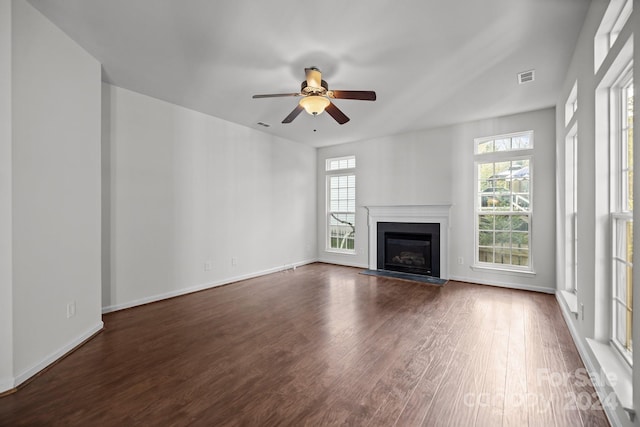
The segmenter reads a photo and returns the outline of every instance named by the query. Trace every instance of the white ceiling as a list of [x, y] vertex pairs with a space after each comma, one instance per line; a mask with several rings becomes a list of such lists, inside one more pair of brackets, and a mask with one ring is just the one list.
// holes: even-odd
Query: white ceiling
[[[110, 83], [285, 138], [318, 147], [543, 108], [554, 105], [590, 1], [586, 0], [271, 0], [107, 0], [29, 0], [39, 10], [103, 64], [103, 79]], [[299, 92], [305, 67], [319, 66], [330, 89], [377, 91], [377, 102], [337, 100], [333, 101], [352, 121], [340, 126], [326, 113], [315, 117], [302, 113], [292, 124], [281, 124], [300, 98], [251, 99], [252, 94]], [[536, 82], [518, 86], [517, 72], [536, 69]], [[260, 121], [272, 125], [267, 129], [256, 124]]]

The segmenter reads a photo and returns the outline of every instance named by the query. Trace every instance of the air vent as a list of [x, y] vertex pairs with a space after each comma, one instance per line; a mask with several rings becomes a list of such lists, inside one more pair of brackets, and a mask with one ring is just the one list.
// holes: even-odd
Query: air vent
[[258, 122], [257, 124], [263, 127], [270, 127], [270, 125], [266, 123], [262, 122]]
[[518, 73], [518, 84], [522, 84], [534, 81], [535, 79], [535, 70], [530, 70], [524, 72]]

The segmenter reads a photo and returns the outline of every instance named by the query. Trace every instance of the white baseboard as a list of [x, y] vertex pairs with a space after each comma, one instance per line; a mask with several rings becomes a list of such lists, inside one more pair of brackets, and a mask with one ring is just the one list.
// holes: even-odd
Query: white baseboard
[[[591, 377], [595, 378], [599, 378], [602, 374], [597, 368], [586, 347], [586, 343], [579, 334], [570, 318], [576, 318], [569, 310], [565, 304], [559, 290], [556, 295], [562, 315], [568, 328], [575, 345], [584, 364]], [[606, 405], [602, 405], [609, 421], [612, 426], [623, 426], [616, 412]], [[604, 402], [608, 395], [608, 392], [600, 382], [592, 382], [595, 389], [601, 402]]]
[[368, 264], [364, 264], [355, 262], [344, 262], [342, 261], [338, 262], [333, 259], [323, 259], [321, 258], [316, 261], [322, 263], [336, 265], [351, 267], [366, 269], [369, 269]]
[[103, 322], [101, 321], [94, 326], [59, 349], [51, 354], [35, 365], [16, 376], [13, 381], [13, 385], [6, 390], [17, 387], [55, 362], [87, 340], [98, 332], [103, 329]]
[[494, 286], [514, 289], [532, 291], [550, 294], [555, 294], [556, 292], [555, 287], [548, 287], [528, 285], [520, 284], [516, 284], [509, 282], [502, 282], [493, 280], [487, 281], [481, 279], [459, 276], [450, 276], [448, 280], [452, 280], [477, 284]]
[[313, 263], [319, 261], [316, 259], [309, 259], [260, 271], [227, 278], [214, 282], [197, 285], [147, 297], [119, 304], [107, 306], [102, 308], [103, 314], [142, 305], [167, 299], [200, 291], [240, 281], [275, 273]]

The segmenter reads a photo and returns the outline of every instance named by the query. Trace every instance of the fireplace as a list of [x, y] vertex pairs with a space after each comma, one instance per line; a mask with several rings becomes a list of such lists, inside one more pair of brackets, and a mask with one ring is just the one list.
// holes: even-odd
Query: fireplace
[[436, 277], [440, 277], [440, 223], [377, 222], [377, 269], [403, 272]]
[[[451, 205], [437, 205], [374, 205], [366, 206], [368, 213], [368, 228], [369, 232], [368, 247], [368, 266], [370, 270], [384, 269], [384, 233], [411, 233], [432, 235], [429, 247], [431, 254], [431, 276], [447, 279], [449, 278], [448, 262], [449, 220]], [[395, 224], [390, 230], [386, 224]], [[382, 224], [381, 237], [378, 224]], [[405, 228], [402, 224], [409, 225], [410, 228]], [[426, 224], [426, 228], [421, 227]]]

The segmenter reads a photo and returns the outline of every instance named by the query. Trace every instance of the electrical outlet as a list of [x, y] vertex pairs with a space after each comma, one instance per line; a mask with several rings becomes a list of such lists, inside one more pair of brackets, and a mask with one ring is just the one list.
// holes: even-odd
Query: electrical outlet
[[211, 261], [207, 261], [206, 263], [205, 261], [204, 267], [204, 271], [210, 271], [212, 268], [212, 263]]
[[457, 258], [457, 262], [459, 265], [463, 265], [464, 263], [463, 257], [459, 257]]
[[67, 303], [67, 318], [71, 318], [71, 317], [75, 316], [76, 312], [76, 305], [75, 301], [74, 301]]
[[237, 258], [236, 257], [232, 257], [231, 260], [231, 262], [232, 266], [236, 266], [238, 262]]

